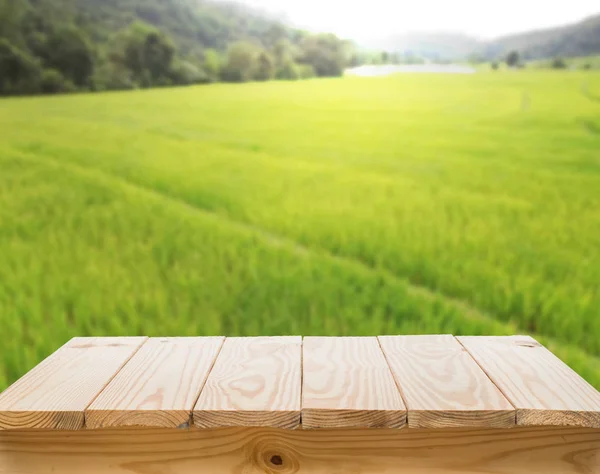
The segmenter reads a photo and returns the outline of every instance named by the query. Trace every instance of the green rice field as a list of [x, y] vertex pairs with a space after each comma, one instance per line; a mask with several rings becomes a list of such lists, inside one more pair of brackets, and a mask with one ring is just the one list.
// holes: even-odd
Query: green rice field
[[600, 389], [600, 72], [528, 70], [467, 75], [407, 75], [243, 84], [0, 100], [0, 333], [0, 390], [74, 335], [369, 335], [409, 333], [528, 334], [538, 338]]

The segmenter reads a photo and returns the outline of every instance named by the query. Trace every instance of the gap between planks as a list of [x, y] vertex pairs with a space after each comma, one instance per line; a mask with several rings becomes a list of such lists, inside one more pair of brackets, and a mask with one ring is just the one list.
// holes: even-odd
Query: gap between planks
[[85, 412], [87, 427], [92, 429], [125, 427], [127, 426], [176, 428], [189, 426], [191, 411], [202, 390], [223, 343], [224, 337], [161, 337], [148, 339], [136, 353], [104, 389]]
[[[539, 343], [529, 337], [458, 337], [446, 336], [388, 336], [356, 338], [305, 338], [297, 337], [221, 338], [221, 344], [209, 356], [182, 406], [178, 408], [158, 403], [158, 417], [124, 403], [120, 413], [112, 403], [100, 403], [121, 395], [119, 386], [136, 387], [126, 378], [127, 371], [135, 375], [132, 365], [157, 340], [207, 340], [212, 338], [136, 338], [141, 344], [111, 363], [118, 368], [108, 378], [104, 367], [103, 383], [95, 385], [99, 388], [83, 407], [49, 416], [47, 411], [5, 412], [7, 394], [16, 391], [12, 386], [0, 398], [0, 429], [35, 428], [64, 429], [89, 429], [133, 426], [138, 427], [205, 428], [239, 426], [256, 426], [292, 429], [389, 427], [427, 428], [470, 427], [505, 428], [516, 426], [575, 426], [600, 428], [600, 394]], [[134, 338], [75, 338], [63, 346], [78, 349], [105, 347], [110, 351], [119, 340], [135, 346]], [[232, 392], [250, 391], [262, 383], [262, 389], [251, 396], [232, 396]], [[525, 385], [529, 399], [523, 399], [518, 383], [527, 376], [530, 383]], [[372, 394], [365, 395], [360, 380], [373, 380]], [[323, 358], [319, 348], [323, 344], [331, 346], [328, 350], [336, 357]], [[320, 390], [330, 382], [331, 377], [338, 378], [329, 394]], [[521, 355], [525, 347], [535, 349], [533, 359]], [[551, 368], [557, 376], [551, 376], [533, 368]], [[137, 397], [145, 405], [155, 392], [149, 389], [147, 397]], [[557, 399], [544, 399], [544, 388], [555, 394]], [[355, 395], [366, 403], [342, 401]], [[369, 357], [360, 357], [361, 347], [368, 347]], [[287, 390], [290, 385], [292, 391], [285, 396], [273, 388]], [[227, 355], [223, 347], [233, 345], [234, 352]], [[428, 377], [429, 384], [423, 384], [421, 375]], [[237, 375], [226, 372], [236, 366]], [[36, 367], [23, 380], [36, 374]], [[315, 356], [307, 355], [307, 351], [317, 351]], [[348, 387], [355, 392], [350, 394], [344, 392]], [[252, 362], [251, 354], [261, 360]], [[20, 380], [13, 385], [18, 387], [24, 383]], [[377, 377], [365, 366], [377, 371]], [[236, 402], [222, 404], [228, 398]], [[167, 381], [170, 371], [163, 371]], [[116, 416], [108, 414], [115, 407]]]
[[424, 335], [422, 336], [379, 336], [379, 343], [393, 374], [408, 410], [408, 423], [410, 428], [453, 428], [462, 427], [509, 428], [515, 426], [515, 408], [481, 369], [460, 343], [452, 335]]
[[84, 412], [87, 407], [120, 370], [147, 339], [143, 337], [103, 338], [77, 338], [72, 339], [18, 380], [0, 395], [0, 430], [21, 429], [41, 429], [72, 430], [83, 429], [85, 424]]
[[486, 337], [461, 336], [459, 341], [516, 408], [516, 425], [521, 426], [573, 426], [593, 428], [600, 428], [600, 393], [556, 356], [536, 340], [528, 336]]

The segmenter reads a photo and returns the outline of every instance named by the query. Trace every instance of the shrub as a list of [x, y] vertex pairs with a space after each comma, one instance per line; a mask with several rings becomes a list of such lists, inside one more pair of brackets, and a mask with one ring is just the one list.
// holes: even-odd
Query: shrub
[[221, 67], [221, 59], [217, 51], [213, 49], [207, 49], [204, 53], [204, 57], [203, 70], [206, 75], [209, 82], [214, 82], [218, 81], [220, 73]]
[[134, 89], [136, 86], [132, 78], [132, 72], [124, 66], [112, 63], [109, 62], [98, 68], [92, 79], [92, 89], [96, 91], [113, 90], [123, 90]]
[[300, 63], [309, 64], [313, 66], [317, 76], [322, 77], [337, 77], [342, 76], [346, 62], [347, 50], [345, 43], [336, 36], [332, 34], [315, 34], [304, 37], [300, 44], [301, 53], [298, 57]]
[[222, 80], [230, 82], [245, 82], [254, 79], [257, 67], [258, 48], [254, 45], [245, 41], [240, 41], [231, 45], [228, 50], [226, 65], [221, 69]]
[[138, 73], [136, 74], [134, 73], [137, 85], [142, 88], [150, 88], [154, 85], [151, 73], [148, 69], [143, 69]]
[[300, 64], [302, 65], [298, 65], [298, 69], [299, 77], [302, 79], [307, 79], [314, 78], [316, 75], [314, 68], [311, 65], [307, 64]]
[[177, 61], [171, 69], [171, 80], [173, 85], [186, 85], [210, 82], [208, 75], [205, 71], [186, 61]]
[[67, 79], [56, 69], [46, 69], [42, 71], [40, 87], [42, 92], [46, 94], [52, 94], [70, 92], [74, 91], [76, 89], [73, 83]]
[[272, 79], [274, 74], [274, 67], [273, 60], [269, 54], [265, 51], [262, 51], [258, 56], [256, 62], [257, 62], [254, 74], [254, 79], [260, 81], [264, 81]]
[[298, 65], [292, 61], [287, 61], [282, 67], [277, 70], [276, 74], [276, 78], [282, 80], [296, 80], [300, 78], [300, 71]]
[[168, 87], [173, 85], [173, 81], [168, 77], [162, 76], [158, 78], [148, 87], [155, 87], [153, 86], [160, 87]]
[[496, 71], [497, 70], [499, 69], [499, 64], [496, 62], [492, 62], [491, 65], [492, 70]]
[[551, 68], [556, 69], [565, 69], [568, 67], [567, 64], [563, 58], [558, 57], [554, 59], [553, 60], [551, 64]]
[[518, 51], [512, 51], [507, 55], [506, 60], [506, 64], [510, 67], [517, 67], [520, 62], [520, 55]]

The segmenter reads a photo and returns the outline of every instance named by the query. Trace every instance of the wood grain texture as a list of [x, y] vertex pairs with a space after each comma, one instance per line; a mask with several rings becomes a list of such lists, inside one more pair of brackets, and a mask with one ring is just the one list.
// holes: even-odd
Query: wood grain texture
[[80, 429], [84, 427], [84, 410], [147, 339], [143, 337], [131, 337], [127, 338], [74, 338], [25, 375], [0, 395], [0, 429], [4, 430], [30, 428], [49, 428], [63, 430]]
[[128, 426], [176, 428], [190, 423], [191, 413], [224, 340], [224, 337], [189, 337], [187, 338], [152, 338], [147, 341], [88, 408], [85, 413], [86, 427], [91, 429]]
[[117, 430], [84, 430], [77, 432], [0, 432], [0, 474], [176, 474], [305, 474], [593, 474], [600, 473], [600, 430], [546, 427], [544, 428], [408, 430], [301, 430], [289, 431], [259, 428], [233, 428], [213, 430], [134, 430], [125, 428]]
[[234, 426], [254, 426], [296, 429], [300, 423], [301, 379], [301, 337], [282, 337], [227, 338], [203, 389], [193, 412], [194, 425], [201, 428], [210, 428]]
[[384, 357], [376, 337], [350, 337], [344, 338], [306, 337], [303, 343], [303, 382], [302, 427], [306, 429], [341, 428], [383, 428], [402, 428], [406, 423], [406, 409], [387, 363]]
[[438, 336], [380, 336], [379, 341], [407, 407], [408, 413], [408, 424], [410, 428], [488, 427], [493, 428], [505, 428], [515, 426], [515, 409], [495, 386], [463, 347], [453, 336], [440, 335]]
[[490, 378], [517, 409], [517, 424], [523, 426], [575, 426], [600, 428], [600, 394], [589, 384], [538, 342], [527, 336], [513, 336], [509, 337], [458, 337], [459, 341], [470, 353]]

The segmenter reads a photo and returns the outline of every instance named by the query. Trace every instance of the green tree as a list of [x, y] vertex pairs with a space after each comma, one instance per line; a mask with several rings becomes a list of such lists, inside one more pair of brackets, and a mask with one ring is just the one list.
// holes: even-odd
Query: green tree
[[294, 48], [290, 41], [287, 39], [280, 39], [273, 45], [272, 51], [275, 67], [278, 70], [282, 68], [286, 64], [295, 59]]
[[550, 66], [554, 69], [566, 69], [568, 66], [566, 62], [563, 58], [560, 57], [554, 58]]
[[300, 70], [298, 64], [294, 63], [293, 61], [289, 60], [281, 67], [277, 70], [276, 74], [276, 78], [280, 80], [296, 80], [300, 78]]
[[299, 79], [307, 79], [314, 78], [315, 76], [315, 72], [312, 66], [307, 64], [302, 64], [298, 66]]
[[96, 91], [113, 90], [126, 90], [135, 88], [136, 86], [131, 70], [119, 62], [113, 62], [109, 61], [96, 68], [92, 81], [92, 89]]
[[63, 76], [59, 71], [52, 69], [47, 69], [42, 72], [40, 86], [42, 93], [51, 94], [69, 92], [75, 90], [74, 84]]
[[43, 32], [37, 31], [33, 31], [28, 34], [26, 41], [28, 50], [35, 56], [41, 58], [46, 58], [49, 47], [48, 49], [48, 34]]
[[11, 44], [7, 39], [0, 39], [0, 94], [18, 94], [35, 93], [39, 91], [41, 75], [41, 66], [30, 55]]
[[43, 61], [45, 67], [57, 70], [66, 78], [78, 86], [83, 86], [87, 85], [94, 68], [94, 55], [90, 44], [82, 31], [72, 25], [58, 30], [48, 37], [45, 49], [43, 53]]
[[258, 55], [256, 46], [248, 42], [240, 41], [230, 46], [228, 50], [227, 59], [226, 63], [221, 71], [223, 80], [231, 82], [245, 82], [251, 80], [254, 76], [257, 65], [257, 59]]
[[305, 37], [302, 41], [300, 47], [302, 52], [300, 62], [306, 64], [310, 64], [314, 69], [316, 74], [321, 77], [328, 76], [342, 76], [346, 62], [346, 48], [344, 43], [336, 36], [332, 34], [316, 34]]
[[171, 68], [171, 73], [170, 78], [173, 84], [178, 85], [186, 85], [210, 82], [206, 72], [202, 69], [187, 61], [182, 61], [180, 60], [175, 62]]
[[23, 20], [27, 12], [27, 8], [28, 4], [26, 2], [17, 0], [0, 0], [0, 37], [12, 42], [20, 40], [22, 37], [22, 26]]
[[276, 23], [269, 27], [264, 35], [264, 43], [269, 47], [276, 44], [281, 41], [285, 41], [287, 37], [287, 29], [283, 24]]
[[374, 65], [381, 65], [382, 63], [382, 58], [381, 54], [377, 53], [373, 53], [369, 55], [369, 64]]
[[402, 62], [402, 56], [400, 53], [396, 52], [390, 55], [390, 63], [393, 64], [401, 64]]
[[273, 61], [266, 51], [261, 51], [257, 58], [256, 70], [254, 74], [254, 78], [259, 81], [264, 81], [272, 79], [274, 75], [275, 70]]
[[520, 61], [520, 56], [518, 52], [513, 50], [514, 51], [509, 52], [509, 53], [506, 58], [506, 64], [510, 67], [517, 67]]
[[214, 82], [218, 80], [219, 78], [221, 66], [221, 60], [219, 54], [216, 50], [212, 49], [208, 49], [204, 51], [204, 55], [203, 68], [206, 74], [209, 81]]
[[155, 31], [148, 34], [145, 40], [142, 51], [142, 57], [146, 68], [152, 76], [153, 80], [157, 80], [168, 75], [170, 70], [173, 59], [175, 55], [175, 48], [172, 42], [165, 35], [158, 31]]
[[171, 68], [175, 55], [175, 48], [170, 38], [153, 26], [138, 21], [134, 23], [122, 34], [117, 43], [117, 53], [113, 59], [120, 62], [132, 71], [134, 79], [138, 81], [144, 87], [166, 83], [171, 74]]

